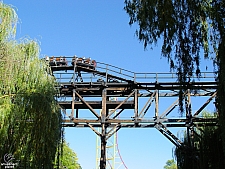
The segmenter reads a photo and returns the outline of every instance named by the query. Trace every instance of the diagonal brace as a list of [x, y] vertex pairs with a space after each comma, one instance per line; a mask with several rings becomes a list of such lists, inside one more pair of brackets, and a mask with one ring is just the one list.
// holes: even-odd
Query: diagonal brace
[[97, 131], [91, 124], [87, 123], [87, 124], [98, 136], [102, 136], [102, 134]]
[[178, 98], [173, 104], [172, 102], [172, 104], [168, 109], [167, 107], [167, 111], [166, 109], [159, 118], [163, 118], [169, 114], [171, 112], [172, 112], [175, 107], [176, 107], [179, 100]]
[[170, 131], [165, 127], [167, 126], [165, 126], [161, 123], [157, 123], [155, 126], [155, 128], [159, 130], [162, 134], [170, 140], [175, 146], [180, 147], [183, 143]]
[[[143, 118], [149, 108], [149, 109], [152, 103], [152, 99], [153, 99], [153, 97], [155, 96], [156, 93], [156, 91], [154, 93], [152, 93], [151, 97], [148, 100], [142, 109], [141, 112], [139, 113], [139, 118]], [[143, 114], [144, 111], [144, 114]], [[147, 105], [148, 105], [148, 106]], [[147, 107], [147, 108], [146, 108]], [[142, 115], [143, 114], [143, 115]]]
[[100, 117], [95, 111], [83, 98], [75, 91], [76, 94], [82, 102], [82, 103], [86, 105], [93, 114], [99, 119], [100, 119]]
[[121, 114], [124, 109], [122, 109], [111, 119], [114, 119]]
[[125, 103], [134, 93], [135, 92], [134, 90], [131, 94], [130, 92], [130, 96], [129, 94], [128, 97], [122, 102], [113, 110], [112, 110], [108, 116], [107, 115], [106, 119], [110, 119], [109, 118], [118, 108], [119, 110], [119, 107]]
[[204, 105], [197, 110], [193, 116], [196, 117], [200, 112], [201, 114], [201, 112], [212, 100], [216, 95], [217, 93], [216, 91], [205, 103]]
[[[107, 135], [106, 140], [107, 140], [118, 131], [121, 127], [120, 125], [117, 125], [113, 127], [106, 135]], [[119, 127], [118, 128], [118, 126], [119, 126]]]
[[71, 116], [70, 116], [67, 114], [65, 109], [63, 109], [60, 105], [59, 108], [60, 106], [62, 113], [63, 111], [63, 114], [67, 116], [72, 120]]

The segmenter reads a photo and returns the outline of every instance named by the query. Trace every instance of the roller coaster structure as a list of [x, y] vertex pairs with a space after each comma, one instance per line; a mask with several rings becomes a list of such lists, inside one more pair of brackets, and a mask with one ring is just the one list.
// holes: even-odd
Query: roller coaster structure
[[[110, 137], [122, 128], [155, 128], [160, 132], [177, 147], [184, 146], [183, 142], [168, 129], [170, 127], [186, 127], [187, 133], [194, 132], [194, 128], [207, 125], [212, 126], [218, 125], [218, 119], [214, 117], [210, 118], [199, 117], [199, 115], [206, 106], [213, 101], [217, 93], [217, 83], [215, 80], [213, 72], [202, 72], [201, 77], [197, 77], [193, 76], [189, 77], [189, 82], [181, 83], [177, 82], [177, 73], [137, 73], [120, 68], [111, 65], [98, 62], [96, 68], [83, 64], [77, 64], [72, 57], [65, 57], [67, 61], [66, 64], [51, 64], [51, 70], [58, 83], [57, 87], [58, 91], [58, 103], [66, 117], [63, 122], [63, 127], [89, 127], [100, 137], [101, 145], [100, 169], [106, 169], [106, 144]], [[185, 111], [184, 115], [177, 118], [172, 118], [168, 116], [180, 104], [179, 99], [180, 93], [185, 101], [184, 103]], [[164, 112], [160, 114], [159, 109], [159, 99], [176, 99]], [[192, 103], [191, 100], [194, 97], [205, 97], [206, 101], [201, 105], [198, 103]], [[192, 104], [200, 105], [198, 111], [192, 112]], [[111, 101], [112, 96], [119, 99], [116, 101]], [[88, 112], [89, 118], [85, 118]], [[70, 114], [67, 110], [71, 110]], [[117, 118], [120, 116], [125, 118]]]

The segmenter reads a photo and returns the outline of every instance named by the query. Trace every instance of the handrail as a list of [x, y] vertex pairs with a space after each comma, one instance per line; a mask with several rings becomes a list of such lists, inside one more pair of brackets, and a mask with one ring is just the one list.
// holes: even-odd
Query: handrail
[[132, 80], [132, 81], [134, 80], [134, 76], [135, 72], [134, 72], [121, 68], [108, 64], [106, 64], [101, 62], [97, 62], [96, 61], [97, 65], [96, 69], [101, 69], [106, 70], [104, 71], [108, 73], [106, 74], [111, 74], [112, 72], [125, 78], [128, 78], [128, 80]]
[[[157, 82], [162, 81], [168, 80], [169, 79], [174, 82], [175, 80], [176, 82], [178, 78], [178, 74], [175, 72], [153, 72], [145, 73], [139, 72], [135, 72], [121, 68], [108, 64], [100, 62], [97, 62], [96, 71], [104, 73], [106, 78], [111, 76], [109, 75], [111, 75], [135, 82], [140, 82], [142, 79], [145, 83], [148, 80], [153, 80]], [[205, 79], [210, 80], [208, 79], [215, 81], [216, 76], [216, 72], [201, 72], [200, 76], [195, 76], [197, 75], [193, 73], [193, 76], [190, 77], [190, 81], [197, 81]], [[74, 58], [66, 56], [67, 62], [68, 62], [68, 66], [72, 66], [72, 60], [68, 60], [68, 58]], [[94, 77], [92, 73], [91, 75], [91, 79], [94, 79]], [[63, 75], [64, 73], [62, 72], [60, 72], [59, 74]], [[67, 73], [64, 74], [66, 74], [68, 75], [68, 71]], [[57, 74], [57, 73], [55, 71], [55, 74]]]
[[[155, 79], [157, 81], [160, 79], [173, 79], [177, 80], [178, 76], [177, 73], [169, 72], [171, 73], [165, 73], [161, 72], [159, 73], [135, 73], [135, 76], [137, 80], [140, 79]], [[200, 76], [198, 76], [194, 74], [194, 75], [190, 77], [190, 80], [197, 80], [195, 81], [202, 79], [200, 80], [205, 79], [211, 79], [215, 80], [215, 72], [201, 72]]]

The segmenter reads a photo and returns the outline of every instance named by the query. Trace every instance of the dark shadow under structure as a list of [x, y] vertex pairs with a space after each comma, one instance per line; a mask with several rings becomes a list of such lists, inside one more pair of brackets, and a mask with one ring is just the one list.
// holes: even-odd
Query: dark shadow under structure
[[[167, 138], [176, 146], [184, 146], [181, 140], [168, 129], [170, 127], [185, 127], [188, 133], [194, 131], [194, 128], [204, 126], [213, 126], [218, 125], [218, 119], [214, 117], [210, 118], [204, 118], [199, 115], [205, 107], [213, 101], [217, 93], [217, 83], [214, 79], [214, 73], [202, 73], [201, 78], [190, 77], [190, 82], [184, 83], [180, 83], [176, 82], [177, 78], [176, 74], [170, 73], [135, 73], [130, 71], [106, 64], [97, 62], [97, 67], [94, 68], [84, 64], [82, 66], [75, 63], [71, 64], [51, 66], [53, 74], [59, 83], [57, 87], [59, 91], [57, 95], [60, 98], [58, 102], [62, 111], [66, 117], [63, 122], [63, 127], [90, 127], [101, 139], [101, 150], [100, 169], [106, 169], [106, 146], [107, 140], [121, 128], [155, 128]], [[185, 114], [177, 118], [172, 118], [168, 115], [179, 106], [179, 98], [181, 90], [184, 100]], [[160, 99], [169, 100], [173, 99], [175, 101], [162, 113], [159, 112], [159, 107], [161, 103]], [[203, 97], [207, 99], [202, 103], [196, 103], [191, 102], [192, 97]], [[82, 109], [90, 113], [91, 118], [85, 118], [82, 113]], [[192, 112], [192, 104], [197, 104], [199, 107], [197, 111]], [[151, 114], [151, 118], [146, 117], [147, 114]], [[100, 132], [95, 128], [101, 128]]]

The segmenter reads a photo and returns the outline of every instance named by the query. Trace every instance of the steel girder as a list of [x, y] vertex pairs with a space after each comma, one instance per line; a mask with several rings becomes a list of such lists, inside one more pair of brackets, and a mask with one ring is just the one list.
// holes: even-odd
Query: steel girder
[[[208, 126], [213, 126], [218, 125], [217, 118], [209, 118], [199, 117], [199, 115], [210, 102], [216, 97], [217, 83], [211, 80], [203, 81], [180, 83], [171, 81], [165, 82], [165, 79], [174, 78], [174, 74], [171, 75], [161, 76], [162, 81], [159, 82], [160, 73], [152, 74], [136, 74], [132, 72], [121, 69], [111, 71], [108, 64], [103, 71], [96, 70], [92, 70], [88, 68], [74, 65], [75, 66], [52, 67], [52, 70], [55, 76], [59, 81], [59, 86], [56, 87], [60, 93], [56, 94], [64, 101], [58, 101], [60, 108], [66, 117], [63, 121], [63, 127], [90, 127], [101, 139], [101, 150], [100, 169], [106, 169], [106, 141], [116, 132], [122, 128], [155, 128], [167, 138], [176, 146], [182, 146], [183, 143], [167, 128], [174, 127], [186, 127], [188, 132], [193, 131], [193, 127]], [[177, 118], [173, 118], [169, 115], [179, 106], [179, 96], [182, 96], [185, 100], [185, 115]], [[193, 97], [208, 97], [208, 100], [205, 101], [196, 112], [192, 113], [192, 105], [191, 98]], [[159, 107], [161, 106], [160, 98], [172, 99], [170, 98], [176, 98], [163, 113], [160, 113]], [[88, 111], [91, 117], [92, 118], [85, 118], [83, 110], [85, 110], [85, 115]], [[145, 80], [149, 77], [155, 79], [153, 83]], [[144, 78], [145, 82], [137, 82], [137, 78]], [[111, 100], [112, 96], [119, 99], [115, 101]], [[96, 128], [101, 128], [101, 131], [97, 131]], [[96, 81], [96, 76], [101, 78]], [[58, 78], [56, 72], [60, 72]], [[148, 115], [150, 111], [151, 117], [148, 117]], [[124, 72], [129, 73], [129, 75], [125, 74]], [[68, 72], [72, 70], [72, 74]], [[72, 110], [69, 114], [68, 110]], [[110, 74], [110, 71], [115, 74]], [[59, 71], [66, 71], [65, 73]], [[86, 76], [86, 74], [90, 75], [92, 76]]]
[[[156, 85], [155, 90], [150, 90], [135, 88], [136, 84], [132, 89], [129, 83], [129, 87], [123, 87], [125, 88], [117, 87], [119, 93], [123, 92], [127, 94], [123, 94], [119, 97], [120, 101], [111, 101], [109, 96], [107, 94], [116, 87], [109, 88], [110, 85], [105, 86], [97, 86], [97, 89], [90, 84], [90, 86], [85, 86], [79, 87], [75, 84], [72, 85], [77, 87], [71, 88], [72, 92], [72, 100], [59, 102], [62, 109], [72, 109], [71, 113], [68, 117], [71, 119], [65, 119], [63, 125], [67, 127], [91, 127], [102, 127], [103, 124], [110, 128], [117, 126], [119, 128], [128, 127], [135, 128], [142, 127], [140, 128], [153, 127], [159, 129], [159, 126], [164, 129], [167, 127], [187, 127], [187, 125], [195, 126], [195, 124], [202, 125], [217, 125], [217, 118], [212, 118], [208, 119], [200, 118], [197, 116], [213, 99], [216, 95], [216, 86], [212, 87], [215, 89], [209, 89], [203, 85], [198, 86], [199, 93], [194, 93], [189, 89], [183, 94], [185, 97], [186, 117], [174, 118], [166, 117], [179, 105], [179, 98], [178, 98], [161, 114], [159, 114], [159, 97], [166, 97], [171, 98], [172, 95], [162, 95], [161, 92], [178, 93], [175, 89], [173, 91], [159, 90]], [[209, 98], [192, 116], [191, 107], [191, 97], [198, 97], [201, 96], [208, 96]], [[93, 116], [93, 119], [88, 119], [82, 118], [82, 112], [78, 111], [82, 109], [89, 110]], [[153, 118], [145, 118], [145, 115], [149, 110], [153, 103], [155, 106], [155, 112]], [[121, 119], [117, 117], [125, 114], [127, 109], [131, 109], [134, 111], [132, 117], [125, 119]], [[140, 98], [148, 98], [142, 108], [139, 105]], [[84, 94], [86, 89], [89, 93], [88, 96]], [[141, 94], [143, 90], [149, 94]], [[73, 115], [76, 109], [76, 117]], [[98, 113], [97, 110], [101, 110], [102, 113]], [[94, 101], [89, 101], [91, 97]], [[102, 94], [97, 94], [96, 91], [100, 93]], [[96, 101], [96, 98], [101, 99]], [[173, 95], [174, 96], [178, 97], [176, 94]], [[88, 98], [88, 101], [84, 100]], [[139, 111], [139, 106], [141, 108]], [[117, 113], [115, 116], [115, 111]]]

